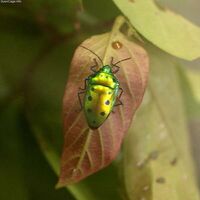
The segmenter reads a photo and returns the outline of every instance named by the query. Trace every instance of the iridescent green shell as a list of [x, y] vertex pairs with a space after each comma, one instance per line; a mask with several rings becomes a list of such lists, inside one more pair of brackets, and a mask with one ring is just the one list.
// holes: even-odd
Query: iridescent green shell
[[112, 72], [110, 65], [106, 65], [101, 68], [98, 72], [89, 76], [87, 85], [86, 92], [84, 99], [83, 108], [84, 106], [84, 111], [88, 125], [90, 128], [95, 129], [102, 125], [104, 122], [108, 117], [112, 111], [115, 104], [119, 89], [119, 83], [117, 79]]

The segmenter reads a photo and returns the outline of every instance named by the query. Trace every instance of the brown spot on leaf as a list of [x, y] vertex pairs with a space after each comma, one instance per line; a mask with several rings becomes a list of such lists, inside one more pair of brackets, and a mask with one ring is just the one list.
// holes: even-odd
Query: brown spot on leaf
[[160, 10], [165, 11], [168, 9], [166, 7], [162, 5], [156, 0], [154, 0], [155, 5], [156, 5]]
[[153, 151], [149, 154], [149, 158], [153, 160], [156, 160], [158, 158], [159, 154], [159, 152], [157, 151]]
[[113, 43], [112, 41], [112, 47], [115, 49], [119, 49], [123, 47], [123, 44], [122, 43], [118, 41], [114, 41]]
[[137, 168], [141, 168], [140, 169], [144, 167], [144, 166], [148, 161], [150, 159], [147, 158], [145, 159], [138, 162], [137, 162], [136, 166], [137, 164]]
[[158, 177], [156, 180], [156, 182], [160, 184], [164, 184], [166, 181], [164, 177]]
[[143, 191], [145, 192], [149, 190], [151, 188], [149, 187], [151, 186], [147, 185], [143, 187]]
[[170, 164], [173, 166], [175, 166], [177, 164], [178, 160], [176, 157], [172, 160], [171, 160]]

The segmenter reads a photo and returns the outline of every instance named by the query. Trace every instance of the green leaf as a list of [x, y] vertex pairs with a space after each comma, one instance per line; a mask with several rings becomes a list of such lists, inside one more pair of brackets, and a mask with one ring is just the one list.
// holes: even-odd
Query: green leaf
[[21, 104], [21, 100], [15, 102], [11, 105], [9, 107], [5, 112], [1, 110], [0, 115], [0, 133], [1, 131], [0, 138], [0, 157], [3, 159], [0, 165], [0, 186], [1, 190], [0, 195], [0, 199], [5, 199], [16, 200], [27, 199], [29, 198], [29, 194], [24, 177], [24, 171], [22, 162], [23, 154], [23, 146], [22, 139], [19, 135], [20, 131], [20, 127], [18, 123], [19, 117], [18, 112], [19, 114], [19, 105]]
[[123, 176], [127, 198], [129, 199], [164, 200], [181, 200], [185, 199], [190, 200], [199, 200], [199, 192], [196, 183], [193, 162], [190, 152], [190, 147], [187, 129], [183, 102], [179, 83], [179, 79], [175, 63], [168, 55], [153, 47], [147, 47], [150, 57], [150, 65], [151, 69], [150, 74], [149, 85], [142, 104], [131, 128], [128, 136], [125, 141], [123, 155]]
[[[42, 60], [42, 56], [37, 57], [41, 49], [43, 50], [44, 41], [43, 37], [30, 34], [20, 28], [25, 24], [17, 24], [19, 29], [10, 31], [1, 24], [0, 25], [3, 31], [0, 34], [0, 40], [1, 46], [0, 51], [1, 55], [0, 64], [0, 139], [0, 155], [3, 160], [0, 165], [0, 186], [1, 190], [0, 195], [0, 199], [19, 200], [25, 200], [35, 199], [39, 200], [46, 199], [66, 199], [75, 200], [67, 190], [56, 191], [54, 187], [57, 180], [57, 178], [44, 158], [36, 143], [25, 118], [24, 107], [24, 99], [22, 95], [21, 89], [24, 89], [25, 85], [21, 85], [25, 78], [28, 78], [30, 74], [27, 75], [27, 71], [34, 68]], [[35, 73], [32, 70], [31, 75]], [[30, 93], [32, 92], [30, 88]]]
[[194, 119], [199, 119], [200, 117], [200, 86], [199, 88], [200, 82], [200, 71], [198, 70], [183, 68], [179, 67], [178, 70], [180, 78], [181, 87], [182, 91], [182, 94], [184, 98], [184, 101], [186, 108], [189, 120]]
[[28, 200], [35, 199], [39, 200], [46, 199], [53, 200], [58, 199], [62, 200], [66, 199], [73, 200], [75, 199], [65, 190], [56, 191], [54, 188], [56, 177], [41, 153], [38, 147], [34, 138], [31, 133], [23, 112], [23, 98], [14, 98], [16, 99], [0, 112], [0, 155], [3, 160], [0, 166], [0, 186], [1, 190], [0, 195], [0, 199], [5, 200]]
[[133, 0], [135, 1], [129, 0], [113, 0], [121, 11], [127, 16], [130, 21], [140, 34], [141, 34], [148, 40], [163, 50], [175, 56], [188, 60], [192, 60], [200, 57], [200, 28], [190, 22], [179, 15], [174, 13], [168, 9], [162, 8], [156, 5], [153, 0]]
[[[103, 0], [99, 1], [87, 0], [83, 0], [83, 8], [91, 15], [93, 19], [102, 20], [108, 20], [112, 19], [118, 15], [120, 14], [119, 10], [117, 9], [112, 1]], [[103, 14], [102, 12], [103, 9]]]
[[178, 69], [180, 82], [181, 86], [182, 94], [186, 108], [187, 113], [187, 117], [189, 121], [195, 119], [199, 119], [200, 117], [200, 87], [199, 89], [200, 81], [200, 71], [197, 69], [179, 67]]
[[78, 5], [78, 0], [59, 0], [55, 1], [49, 0], [46, 1], [40, 0], [36, 1], [34, 1], [24, 2], [24, 7], [26, 11], [31, 13], [38, 21], [40, 26], [51, 33], [55, 32], [61, 34], [61, 35], [70, 32], [74, 31], [75, 25], [76, 16]]
[[200, 70], [196, 69], [196, 70], [185, 69], [185, 72], [184, 72], [188, 80], [189, 87], [191, 88], [193, 96], [197, 103], [200, 103], [200, 86], [199, 88], [200, 82]]
[[188, 126], [189, 128], [191, 141], [192, 143], [192, 148], [193, 156], [195, 160], [197, 171], [197, 175], [199, 180], [200, 159], [199, 155], [200, 149], [200, 102], [200, 92], [199, 88], [200, 82], [200, 71], [196, 69], [179, 67], [178, 69], [180, 82], [181, 86], [182, 94], [184, 101], [187, 113]]
[[1, 99], [6, 98], [7, 95], [8, 97], [10, 90], [9, 92], [10, 89], [8, 85], [8, 84], [3, 76], [2, 72], [1, 71], [1, 67], [0, 69], [0, 101], [1, 103]]
[[28, 34], [24, 32], [20, 32], [20, 29], [12, 32], [7, 31], [9, 30], [5, 30], [0, 33], [0, 42], [1, 46], [0, 51], [1, 56], [0, 63], [0, 71], [1, 75], [4, 79], [4, 81], [7, 85], [7, 87], [13, 87], [15, 88], [20, 82], [23, 79], [24, 73], [29, 65], [38, 54], [38, 51], [40, 51], [41, 47], [44, 43], [44, 38], [42, 37], [36, 37]]

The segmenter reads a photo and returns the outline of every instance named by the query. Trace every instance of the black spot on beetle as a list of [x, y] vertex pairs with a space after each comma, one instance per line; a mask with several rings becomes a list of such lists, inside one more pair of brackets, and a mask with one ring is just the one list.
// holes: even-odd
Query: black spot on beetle
[[108, 92], [108, 94], [111, 94], [111, 92]]
[[114, 81], [112, 82], [116, 82], [115, 78], [111, 79]]
[[110, 101], [108, 100], [104, 103], [107, 105], [111, 104], [110, 103]]
[[92, 96], [88, 96], [88, 100], [91, 101], [92, 101]]
[[88, 107], [87, 112], [91, 113], [89, 112], [91, 112], [93, 111], [89, 108]]
[[108, 76], [105, 77], [108, 78]]
[[105, 112], [101, 112], [100, 115], [104, 116], [105, 114]]

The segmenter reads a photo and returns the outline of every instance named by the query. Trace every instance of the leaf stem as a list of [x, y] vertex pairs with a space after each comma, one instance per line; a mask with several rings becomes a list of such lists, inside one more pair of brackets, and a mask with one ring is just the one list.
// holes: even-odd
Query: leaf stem
[[114, 38], [115, 34], [119, 33], [119, 31], [122, 26], [126, 21], [126, 19], [122, 16], [121, 15], [117, 17], [115, 21], [111, 31], [110, 34], [108, 41], [105, 51], [103, 58], [103, 63], [106, 63], [106, 59], [107, 59], [106, 55], [108, 55], [108, 51], [110, 47], [111, 41], [112, 43], [112, 38]]

